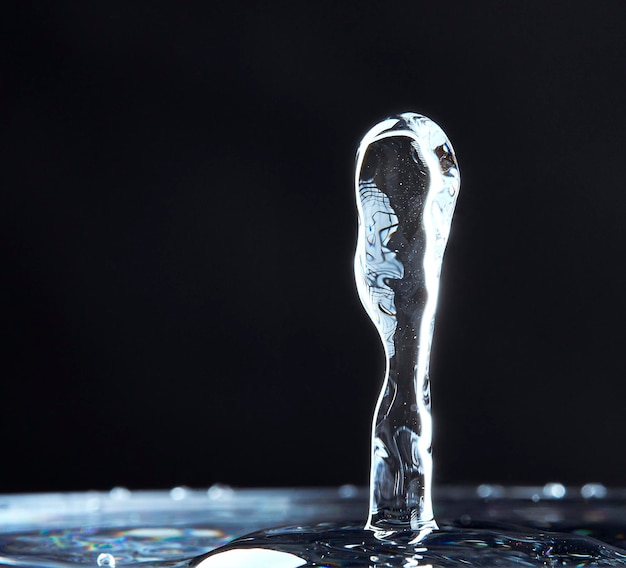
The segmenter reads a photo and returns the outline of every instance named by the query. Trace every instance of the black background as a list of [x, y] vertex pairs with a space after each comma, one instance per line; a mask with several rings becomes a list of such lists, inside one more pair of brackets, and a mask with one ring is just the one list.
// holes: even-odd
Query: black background
[[355, 149], [365, 130], [386, 116], [411, 109], [439, 121], [452, 141], [461, 167], [462, 187], [444, 266], [431, 372], [435, 425], [436, 483], [626, 483], [624, 342], [626, 230], [625, 144], [626, 3], [537, 1], [284, 3], [140, 2], [19, 2], [3, 9], [2, 220], [4, 283], [0, 492], [193, 486], [222, 482], [239, 486], [331, 485], [367, 482], [370, 419], [383, 375], [382, 351], [376, 332], [358, 302], [351, 270], [357, 227], [352, 182]]

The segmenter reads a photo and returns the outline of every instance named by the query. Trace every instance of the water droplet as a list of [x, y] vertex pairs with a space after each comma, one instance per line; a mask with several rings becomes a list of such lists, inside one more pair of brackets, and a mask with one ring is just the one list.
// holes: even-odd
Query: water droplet
[[504, 493], [504, 488], [500, 485], [482, 484], [477, 487], [476, 492], [479, 497], [484, 499], [493, 498], [497, 498], [501, 497]]
[[183, 486], [179, 486], [171, 489], [170, 492], [170, 498], [175, 501], [180, 501], [186, 498], [188, 495], [189, 489]]
[[358, 488], [354, 485], [350, 484], [346, 484], [338, 487], [338, 492], [339, 496], [343, 499], [347, 499], [354, 498], [358, 493]]
[[106, 567], [115, 568], [116, 564], [115, 557], [109, 553], [101, 553], [97, 558], [97, 565], [100, 567]]
[[207, 495], [209, 499], [214, 500], [218, 500], [232, 497], [234, 493], [233, 489], [229, 486], [221, 484], [213, 484], [207, 491]]
[[581, 496], [586, 499], [596, 498], [599, 499], [605, 498], [607, 494], [607, 490], [605, 486], [599, 483], [586, 483], [581, 489]]
[[110, 490], [109, 496], [112, 500], [121, 501], [125, 501], [131, 498], [131, 491], [124, 487], [115, 487]]
[[563, 498], [567, 492], [565, 486], [560, 483], [551, 482], [546, 484], [543, 488], [543, 495], [548, 498], [559, 499]]

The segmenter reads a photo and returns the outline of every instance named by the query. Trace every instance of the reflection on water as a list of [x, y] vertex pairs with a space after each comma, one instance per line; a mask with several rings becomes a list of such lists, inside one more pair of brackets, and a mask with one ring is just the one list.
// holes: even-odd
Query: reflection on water
[[320, 505], [331, 519], [346, 513], [351, 518], [364, 517], [367, 509], [364, 489], [348, 486], [327, 490], [235, 490], [223, 485], [216, 485], [206, 490], [175, 488], [169, 491], [131, 491], [118, 487], [109, 492], [0, 496], [0, 566], [22, 566], [32, 568], [49, 568], [82, 565], [120, 567], [139, 563], [149, 566], [186, 566], [190, 559], [223, 545], [235, 538], [250, 532], [295, 521], [304, 523], [320, 521]]
[[253, 567], [260, 568], [297, 568], [307, 564], [305, 560], [293, 554], [276, 550], [263, 549], [259, 548], [252, 548], [248, 549], [241, 549], [227, 550], [222, 554], [209, 557], [201, 561], [197, 566], [199, 568], [249, 568]]

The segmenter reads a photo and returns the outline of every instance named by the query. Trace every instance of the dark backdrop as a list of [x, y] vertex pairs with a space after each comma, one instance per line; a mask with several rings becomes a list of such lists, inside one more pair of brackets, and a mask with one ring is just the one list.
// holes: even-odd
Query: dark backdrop
[[218, 482], [241, 486], [366, 484], [370, 419], [382, 379], [383, 359], [377, 334], [357, 300], [352, 272], [356, 222], [352, 182], [355, 147], [367, 128], [387, 115], [408, 110], [425, 113], [443, 126], [456, 148], [463, 182], [444, 266], [432, 366], [437, 483], [626, 483], [624, 338], [626, 229], [625, 136], [626, 6], [623, 2], [536, 2], [232, 2], [17, 2], [3, 7], [2, 160], [3, 331], [0, 492], [16, 491], [203, 486]]

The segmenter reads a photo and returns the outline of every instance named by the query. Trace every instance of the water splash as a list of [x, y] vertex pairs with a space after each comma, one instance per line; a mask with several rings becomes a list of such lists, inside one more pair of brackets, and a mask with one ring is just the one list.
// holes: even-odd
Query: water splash
[[442, 261], [460, 185], [460, 174], [451, 144], [442, 129], [431, 120], [419, 114], [406, 113], [377, 124], [364, 137], [358, 149], [355, 180], [359, 226], [355, 265], [357, 288], [363, 305], [379, 331], [386, 355], [386, 374], [374, 417], [372, 432], [372, 457], [370, 483], [370, 511], [366, 528], [382, 531], [411, 530], [424, 535], [436, 528], [431, 499], [432, 459], [431, 453], [432, 427], [430, 405], [429, 362]]
[[[432, 464], [432, 421], [430, 411], [429, 363], [442, 261], [460, 185], [459, 169], [450, 143], [441, 128], [423, 115], [407, 113], [382, 121], [366, 134], [358, 150], [355, 180], [359, 226], [355, 265], [357, 288], [363, 305], [379, 331], [386, 355], [386, 375], [374, 415], [369, 516], [366, 524], [321, 523], [314, 526], [297, 526], [261, 531], [236, 540], [191, 564], [195, 568], [213, 568], [268, 565], [290, 568], [305, 566], [335, 566], [345, 568], [406, 568], [410, 566], [429, 566], [433, 568], [512, 566], [545, 567], [626, 566], [626, 554], [594, 539], [576, 535], [559, 535], [489, 523], [476, 523], [466, 514], [457, 523], [446, 523], [439, 530], [434, 518], [431, 496]], [[546, 497], [559, 500], [565, 495], [563, 486], [554, 482], [543, 489]], [[478, 491], [486, 496], [497, 493], [497, 487], [481, 486]]]

